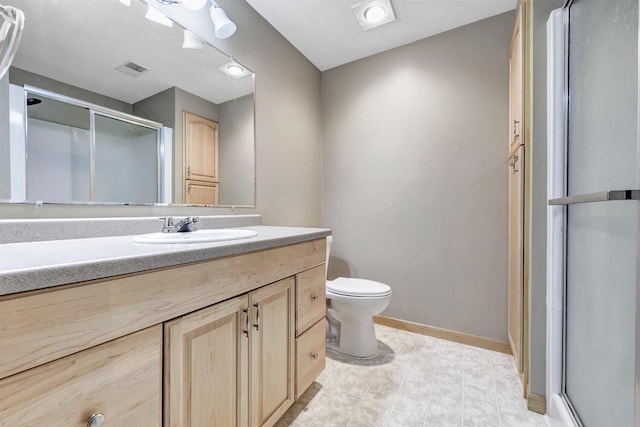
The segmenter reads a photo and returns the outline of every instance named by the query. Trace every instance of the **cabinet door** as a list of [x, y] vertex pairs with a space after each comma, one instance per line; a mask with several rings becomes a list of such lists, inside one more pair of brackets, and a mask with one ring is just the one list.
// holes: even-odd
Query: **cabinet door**
[[213, 182], [219, 182], [218, 171], [218, 158], [219, 132], [218, 123], [213, 121], [187, 112], [183, 112], [184, 162], [184, 180], [195, 180]]
[[214, 183], [201, 183], [190, 181], [185, 181], [185, 186], [184, 199], [186, 204], [205, 205], [218, 205], [218, 184]]
[[322, 319], [296, 339], [296, 399], [300, 397], [304, 392], [315, 380], [325, 368], [326, 342], [326, 328], [324, 319]]
[[523, 310], [524, 288], [524, 274], [523, 270], [524, 256], [523, 233], [524, 228], [523, 213], [523, 207], [524, 201], [523, 196], [524, 186], [523, 173], [525, 148], [521, 146], [510, 158], [509, 201], [509, 231], [508, 252], [509, 256], [508, 273], [508, 336], [514, 358], [519, 372], [523, 373]]
[[29, 427], [33, 426], [62, 427], [86, 427], [90, 416], [100, 414], [104, 417], [104, 426], [161, 427], [161, 388], [162, 328], [158, 325], [71, 355], [0, 380], [0, 427]]
[[524, 60], [524, 40], [523, 36], [524, 24], [524, 6], [521, 5], [518, 9], [515, 27], [513, 33], [509, 53], [510, 89], [510, 123], [509, 121], [510, 130], [509, 147], [514, 147], [524, 143], [524, 139], [521, 135], [524, 128], [523, 123], [524, 77], [524, 70], [523, 66]]
[[251, 345], [250, 409], [251, 427], [272, 426], [292, 404], [294, 400], [294, 347], [295, 343], [294, 330], [294, 315], [295, 305], [294, 290], [295, 282], [292, 277], [264, 287], [250, 293], [249, 298], [252, 312]]
[[248, 336], [248, 297], [242, 296], [198, 311], [169, 322], [165, 323], [165, 427], [224, 427], [247, 426], [248, 406]]

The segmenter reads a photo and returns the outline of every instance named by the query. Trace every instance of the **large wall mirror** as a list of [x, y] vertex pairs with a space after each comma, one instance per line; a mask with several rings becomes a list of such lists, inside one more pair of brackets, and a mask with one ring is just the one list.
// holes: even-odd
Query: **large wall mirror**
[[21, 9], [25, 14], [25, 29], [15, 60], [7, 76], [0, 81], [0, 200], [13, 202], [83, 204], [182, 204], [228, 206], [255, 206], [254, 74], [245, 67], [163, 16], [164, 24], [148, 19], [148, 4], [141, 0], [122, 1], [116, 0], [5, 0], [5, 4]]

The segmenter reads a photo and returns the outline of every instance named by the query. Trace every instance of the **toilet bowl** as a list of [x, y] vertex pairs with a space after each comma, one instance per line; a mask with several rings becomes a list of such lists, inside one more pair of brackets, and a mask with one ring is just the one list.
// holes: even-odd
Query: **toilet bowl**
[[[326, 293], [328, 308], [328, 316], [327, 347], [341, 353], [355, 357], [371, 357], [376, 355], [378, 348], [374, 325], [372, 316], [381, 312], [388, 306], [392, 295], [391, 288], [386, 284], [370, 280], [340, 277], [334, 280], [326, 282]], [[327, 266], [332, 237], [327, 236]]]

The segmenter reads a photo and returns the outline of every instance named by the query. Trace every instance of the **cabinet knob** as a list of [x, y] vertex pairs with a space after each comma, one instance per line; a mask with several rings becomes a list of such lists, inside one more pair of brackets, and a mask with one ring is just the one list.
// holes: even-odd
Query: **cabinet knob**
[[98, 413], [90, 416], [87, 421], [87, 427], [100, 427], [103, 423], [105, 419], [104, 415], [100, 413]]
[[318, 295], [316, 294], [312, 294], [311, 297], [312, 300], [315, 301], [318, 299]]
[[317, 358], [318, 360], [319, 354], [316, 352], [315, 352], [311, 353], [311, 355], [312, 359], [316, 360]]

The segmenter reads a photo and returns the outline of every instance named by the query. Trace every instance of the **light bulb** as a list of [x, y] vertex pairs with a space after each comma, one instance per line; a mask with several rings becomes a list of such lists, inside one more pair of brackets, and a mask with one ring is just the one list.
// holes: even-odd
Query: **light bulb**
[[204, 44], [202, 40], [197, 36], [188, 30], [184, 29], [184, 36], [183, 43], [182, 47], [186, 49], [194, 49], [199, 50], [204, 49]]
[[187, 9], [192, 11], [196, 11], [201, 9], [207, 4], [208, 0], [182, 0], [182, 5]]
[[173, 22], [161, 12], [154, 8], [149, 5], [146, 13], [145, 18], [157, 23], [170, 27], [173, 27]]
[[366, 9], [364, 13], [364, 16], [367, 21], [371, 23], [377, 23], [383, 20], [386, 14], [386, 10], [382, 6], [378, 5], [374, 5]]
[[217, 38], [224, 39], [229, 37], [234, 34], [237, 28], [236, 24], [231, 21], [228, 17], [223, 9], [214, 5], [210, 9], [210, 18], [214, 25], [215, 30], [214, 32]]

